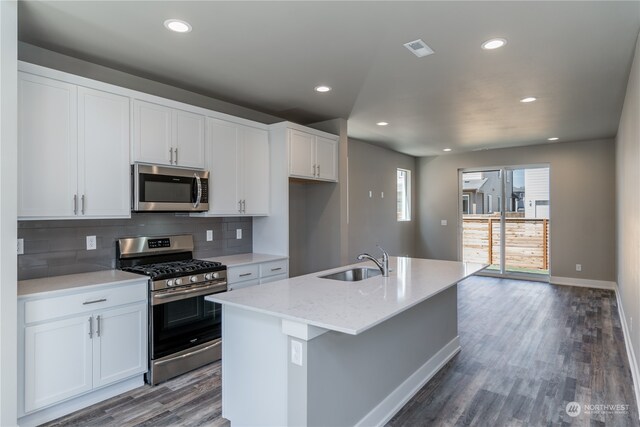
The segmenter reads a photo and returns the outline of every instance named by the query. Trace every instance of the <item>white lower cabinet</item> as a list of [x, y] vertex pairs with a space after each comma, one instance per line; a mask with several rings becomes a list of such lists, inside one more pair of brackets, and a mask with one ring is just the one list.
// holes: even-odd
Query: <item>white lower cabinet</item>
[[22, 370], [19, 375], [22, 383], [23, 414], [28, 414], [101, 388], [142, 374], [147, 371], [147, 281], [142, 281], [96, 291], [74, 293], [48, 298], [27, 298], [19, 303], [19, 316], [22, 332], [20, 354]]
[[227, 271], [228, 289], [230, 291], [252, 286], [268, 283], [288, 278], [288, 259], [280, 259], [282, 260], [271, 261], [259, 263], [236, 266], [229, 266]]

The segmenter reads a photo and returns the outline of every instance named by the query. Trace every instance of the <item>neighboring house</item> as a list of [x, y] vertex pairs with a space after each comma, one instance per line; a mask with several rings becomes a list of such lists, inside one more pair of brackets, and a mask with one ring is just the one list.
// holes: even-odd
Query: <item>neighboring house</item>
[[549, 168], [531, 168], [524, 171], [524, 184], [525, 188], [524, 199], [524, 204], [525, 218], [532, 218], [549, 219]]
[[[485, 172], [477, 172], [463, 173], [463, 189], [462, 193], [463, 211], [464, 214], [491, 214], [500, 212], [502, 204], [502, 195], [500, 185], [500, 173], [497, 171], [489, 171]], [[513, 194], [513, 185], [512, 172], [507, 170], [506, 194]], [[508, 204], [507, 210], [510, 210], [514, 203], [512, 202]]]

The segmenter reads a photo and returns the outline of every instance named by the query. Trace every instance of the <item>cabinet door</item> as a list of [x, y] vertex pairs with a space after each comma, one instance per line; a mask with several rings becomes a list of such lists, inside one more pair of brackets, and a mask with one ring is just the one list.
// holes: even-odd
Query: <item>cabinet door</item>
[[74, 196], [77, 196], [77, 108], [76, 87], [70, 84], [20, 72], [18, 93], [19, 97], [18, 106], [19, 133], [18, 154], [18, 218], [42, 217], [53, 218], [65, 218], [74, 217]]
[[90, 330], [90, 315], [84, 315], [65, 320], [49, 322], [35, 326], [25, 327], [25, 413], [47, 406], [90, 390], [92, 386], [92, 341], [89, 336]]
[[294, 130], [289, 130], [289, 175], [296, 177], [314, 178], [315, 142], [315, 136], [307, 133]]
[[316, 162], [318, 169], [318, 178], [326, 180], [337, 181], [338, 177], [337, 159], [338, 155], [337, 150], [337, 141], [319, 136], [316, 139]]
[[109, 384], [145, 372], [147, 368], [147, 337], [146, 332], [147, 318], [146, 303], [141, 303], [133, 305], [104, 311], [95, 314], [95, 331], [93, 343], [93, 380], [94, 388]]
[[238, 172], [238, 157], [239, 153], [238, 144], [238, 126], [232, 123], [216, 119], [208, 118], [206, 154], [206, 169], [210, 170], [209, 193], [209, 215], [240, 215], [240, 202]]
[[129, 127], [129, 98], [87, 88], [78, 87], [78, 113], [79, 193], [79, 214], [88, 217], [130, 217], [130, 204]]
[[172, 118], [172, 111], [170, 108], [147, 102], [138, 100], [134, 100], [133, 105], [134, 110], [133, 115], [133, 161], [171, 165], [173, 156], [172, 147], [172, 136], [171, 132]]
[[270, 179], [269, 172], [269, 166], [270, 162], [269, 153], [269, 141], [267, 131], [248, 127], [241, 127], [240, 132], [242, 143], [242, 155], [240, 155], [242, 176], [242, 189], [244, 214], [251, 215], [268, 215], [269, 211], [269, 183]]
[[204, 168], [204, 164], [205, 118], [204, 116], [180, 110], [173, 110], [173, 134], [174, 164], [181, 166], [199, 168]]

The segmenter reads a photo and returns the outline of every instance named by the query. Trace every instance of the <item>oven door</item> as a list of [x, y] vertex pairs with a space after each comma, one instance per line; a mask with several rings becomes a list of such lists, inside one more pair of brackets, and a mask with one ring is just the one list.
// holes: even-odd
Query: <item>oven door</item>
[[213, 291], [203, 294], [197, 291], [190, 295], [189, 289], [184, 291], [178, 290], [174, 294], [185, 293], [164, 299], [157, 297], [158, 292], [152, 293], [151, 300], [150, 345], [150, 356], [153, 361], [161, 358], [202, 344], [206, 342], [221, 338], [222, 305], [205, 300], [205, 296], [226, 291], [226, 284], [223, 289], [217, 292]]

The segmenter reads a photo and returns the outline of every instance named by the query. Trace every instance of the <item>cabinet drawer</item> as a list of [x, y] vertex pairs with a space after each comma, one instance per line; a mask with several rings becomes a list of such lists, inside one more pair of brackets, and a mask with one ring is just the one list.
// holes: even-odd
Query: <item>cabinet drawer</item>
[[25, 324], [63, 317], [85, 312], [94, 311], [135, 302], [140, 301], [146, 301], [148, 292], [148, 282], [145, 280], [121, 286], [107, 287], [100, 290], [56, 297], [39, 299], [25, 302]]
[[260, 277], [263, 278], [271, 276], [284, 274], [288, 273], [288, 260], [284, 259], [285, 260], [279, 260], [265, 263], [261, 264], [261, 268]]
[[261, 280], [259, 279], [252, 279], [254, 280], [249, 280], [233, 284], [228, 285], [228, 291], [232, 291], [248, 287], [255, 286], [261, 284]]
[[275, 275], [260, 279], [260, 285], [286, 279], [288, 278], [288, 274], [278, 274], [280, 275]]
[[239, 282], [256, 279], [260, 278], [259, 277], [259, 264], [253, 264], [251, 265], [247, 265], [229, 268], [227, 272], [228, 278], [228, 284], [233, 284]]

